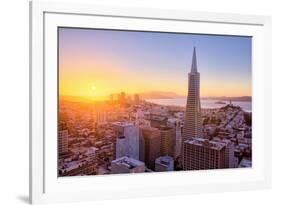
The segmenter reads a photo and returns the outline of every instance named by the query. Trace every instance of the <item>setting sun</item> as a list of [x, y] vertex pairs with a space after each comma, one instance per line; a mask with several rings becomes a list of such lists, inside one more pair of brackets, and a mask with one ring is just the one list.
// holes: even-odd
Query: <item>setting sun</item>
[[92, 91], [96, 91], [97, 87], [96, 89], [96, 86], [93, 86], [91, 87]]

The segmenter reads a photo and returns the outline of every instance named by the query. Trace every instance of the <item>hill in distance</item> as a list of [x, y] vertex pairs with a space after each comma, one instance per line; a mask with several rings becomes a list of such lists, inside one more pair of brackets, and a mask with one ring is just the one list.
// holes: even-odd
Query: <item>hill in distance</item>
[[252, 101], [252, 97], [250, 96], [246, 96], [232, 97], [223, 96], [219, 97], [203, 97], [200, 99], [205, 99], [205, 100], [209, 99], [221, 101], [237, 101], [250, 102]]
[[[150, 92], [139, 93], [142, 99], [167, 99], [182, 98], [186, 98], [186, 96], [177, 94], [178, 93], [172, 92], [154, 91]], [[250, 96], [240, 96], [236, 97], [226, 96], [220, 96], [218, 97], [201, 97], [201, 99], [205, 100], [212, 99], [210, 100], [227, 101], [239, 101], [250, 102], [252, 101], [252, 97]]]
[[181, 98], [186, 97], [173, 92], [156, 91], [152, 91], [150, 92], [139, 93], [139, 95], [140, 95], [142, 99], [166, 99]]

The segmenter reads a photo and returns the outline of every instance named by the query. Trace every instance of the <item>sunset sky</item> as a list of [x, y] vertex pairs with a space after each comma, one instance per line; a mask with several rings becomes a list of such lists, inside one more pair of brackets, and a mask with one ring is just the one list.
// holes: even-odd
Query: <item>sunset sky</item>
[[91, 97], [98, 99], [109, 94], [123, 91], [130, 94], [154, 91], [158, 91], [173, 92], [185, 96], [187, 92], [188, 74], [190, 71], [193, 46], [196, 46], [198, 70], [201, 76], [201, 97], [220, 96], [251, 96], [251, 38], [247, 37], [202, 35], [148, 32], [117, 31], [107, 30], [83, 29], [59, 28], [59, 95], [66, 95]]

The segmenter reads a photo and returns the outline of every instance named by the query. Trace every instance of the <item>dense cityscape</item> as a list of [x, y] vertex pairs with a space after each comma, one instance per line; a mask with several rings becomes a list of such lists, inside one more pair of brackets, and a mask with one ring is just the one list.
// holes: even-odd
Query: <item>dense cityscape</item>
[[58, 176], [73, 176], [153, 172], [189, 170], [219, 169], [252, 167], [252, 131], [251, 112], [244, 110], [230, 100], [227, 104], [223, 104], [220, 108], [201, 108], [200, 99], [200, 75], [197, 69], [196, 51], [194, 47], [191, 69], [188, 75], [188, 82], [186, 106], [162, 105], [148, 101], [138, 94], [130, 95], [123, 92], [110, 95], [106, 101], [94, 101], [84, 98], [65, 96], [60, 96], [59, 103], [58, 158]]

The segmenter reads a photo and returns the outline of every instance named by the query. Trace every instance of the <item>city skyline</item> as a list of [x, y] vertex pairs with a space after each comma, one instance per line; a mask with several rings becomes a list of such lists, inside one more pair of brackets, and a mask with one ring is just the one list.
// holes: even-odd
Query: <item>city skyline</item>
[[136, 93], [156, 92], [173, 92], [181, 96], [186, 96], [186, 91], [188, 72], [187, 72], [192, 54], [192, 49], [194, 45], [200, 51], [196, 53], [200, 58], [201, 83], [201, 97], [211, 97], [228, 96], [232, 97], [245, 96], [251, 96], [251, 37], [201, 35], [168, 33], [120, 31], [88, 29], [59, 28], [59, 95], [87, 97], [96, 100], [103, 99], [112, 93], [116, 94], [122, 92], [132, 95]]
[[[59, 42], [59, 90], [58, 157], [58, 176], [72, 176], [141, 173], [234, 168], [247, 168], [252, 167], [252, 122], [251, 97], [244, 95], [249, 95], [251, 78], [249, 50], [240, 48], [251, 42], [250, 38], [242, 38], [237, 42], [237, 37], [215, 36], [182, 34], [93, 30], [89, 30], [81, 36], [77, 37], [76, 30], [71, 34], [67, 28], [67, 36], [61, 36], [64, 43]], [[76, 94], [91, 97], [92, 101], [63, 97], [63, 90]], [[209, 95], [222, 96], [233, 96], [200, 100], [204, 92]], [[211, 87], [212, 75], [214, 75], [215, 86]], [[185, 55], [191, 51], [190, 59], [185, 59]], [[214, 38], [222, 42], [213, 45]], [[211, 38], [209, 43], [204, 42], [205, 38]], [[214, 71], [211, 62], [216, 62]], [[159, 92], [144, 95], [154, 90]], [[232, 64], [237, 65], [237, 70], [233, 69]], [[187, 39], [191, 40], [190, 44], [183, 41]], [[101, 96], [106, 96], [107, 100], [103, 100]], [[184, 101], [179, 96], [186, 97]], [[231, 44], [231, 51], [227, 49]], [[117, 98], [112, 95], [118, 93]], [[67, 43], [66, 39], [72, 40]]]

